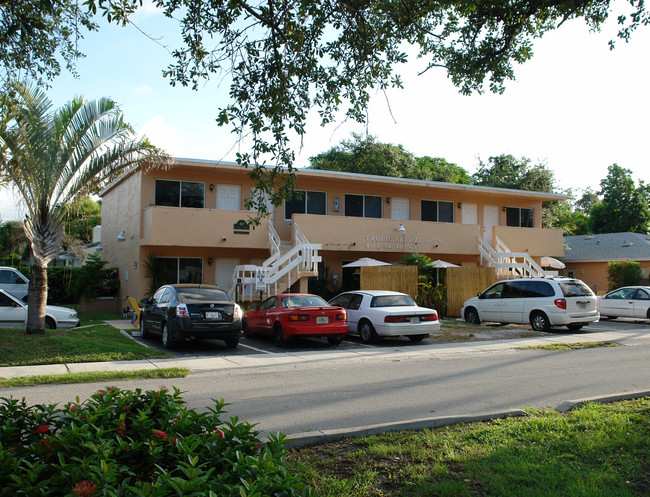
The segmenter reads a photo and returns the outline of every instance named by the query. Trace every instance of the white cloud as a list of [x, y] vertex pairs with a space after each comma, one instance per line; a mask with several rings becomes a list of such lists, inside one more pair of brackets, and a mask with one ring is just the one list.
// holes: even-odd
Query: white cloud
[[146, 135], [152, 143], [158, 147], [163, 149], [172, 156], [181, 157], [186, 157], [186, 138], [178, 134], [177, 129], [167, 124], [162, 116], [155, 116], [147, 121], [142, 127], [140, 131], [140, 135]]
[[162, 14], [163, 10], [155, 6], [152, 0], [144, 0], [142, 5], [136, 12], [134, 17], [137, 19], [137, 17], [141, 17], [145, 19], [161, 14]]
[[153, 90], [152, 86], [147, 84], [143, 84], [141, 85], [132, 87], [131, 90], [133, 94], [133, 95], [138, 96], [146, 95], [147, 94], [151, 94]]

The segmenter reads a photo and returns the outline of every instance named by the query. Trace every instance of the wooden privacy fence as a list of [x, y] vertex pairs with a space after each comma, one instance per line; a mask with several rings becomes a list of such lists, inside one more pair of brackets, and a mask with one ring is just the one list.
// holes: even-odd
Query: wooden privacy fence
[[460, 267], [456, 268], [448, 268], [446, 277], [447, 289], [447, 315], [451, 317], [459, 317], [461, 308], [466, 300], [477, 295], [477, 293], [482, 291], [492, 284], [497, 281], [496, 269], [489, 267]]
[[418, 291], [418, 271], [417, 266], [368, 266], [360, 268], [360, 290], [391, 290], [405, 293], [415, 299]]

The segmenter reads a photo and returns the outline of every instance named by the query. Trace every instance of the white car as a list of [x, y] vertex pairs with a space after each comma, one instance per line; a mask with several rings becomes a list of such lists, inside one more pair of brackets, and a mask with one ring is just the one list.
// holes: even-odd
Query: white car
[[407, 336], [412, 342], [418, 342], [441, 329], [436, 310], [418, 306], [409, 295], [399, 292], [379, 290], [360, 290], [342, 293], [329, 301], [330, 305], [343, 307], [347, 313], [348, 333], [359, 335], [363, 342], [370, 343], [377, 341], [381, 337]]
[[599, 311], [601, 315], [611, 319], [622, 317], [642, 319], [650, 319], [650, 287], [646, 286], [630, 286], [619, 288], [610, 292], [603, 296], [598, 298]]
[[16, 269], [12, 267], [0, 266], [0, 289], [3, 289], [22, 300], [25, 302], [28, 292], [29, 279]]
[[[14, 295], [4, 290], [0, 289], [0, 328], [15, 327], [23, 328], [26, 327], [28, 306]], [[79, 319], [77, 316], [77, 312], [70, 308], [46, 305], [45, 329], [70, 329], [79, 325]]]
[[508, 324], [530, 324], [535, 331], [549, 331], [552, 326], [566, 326], [569, 330], [576, 331], [585, 325], [599, 320], [597, 298], [589, 287], [580, 280], [569, 278], [521, 278], [497, 282], [476, 297], [466, 300], [460, 314], [468, 322], [478, 324], [482, 322], [494, 322]]

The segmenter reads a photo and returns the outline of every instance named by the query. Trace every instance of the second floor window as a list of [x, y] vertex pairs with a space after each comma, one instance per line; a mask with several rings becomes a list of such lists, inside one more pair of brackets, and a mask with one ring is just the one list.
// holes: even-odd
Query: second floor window
[[204, 208], [204, 184], [197, 182], [190, 182], [170, 180], [155, 180], [155, 205], [164, 206]]
[[454, 214], [453, 209], [454, 205], [453, 202], [439, 201], [421, 200], [421, 219], [424, 221], [443, 222], [454, 223], [453, 214]]
[[382, 196], [377, 196], [365, 195], [345, 194], [345, 216], [375, 218], [382, 218]]
[[285, 220], [291, 220], [293, 214], [311, 214], [326, 215], [326, 192], [295, 190], [293, 198], [285, 200]]
[[526, 208], [506, 207], [506, 225], [516, 227], [526, 227], [530, 228], [534, 227], [534, 213], [533, 209]]

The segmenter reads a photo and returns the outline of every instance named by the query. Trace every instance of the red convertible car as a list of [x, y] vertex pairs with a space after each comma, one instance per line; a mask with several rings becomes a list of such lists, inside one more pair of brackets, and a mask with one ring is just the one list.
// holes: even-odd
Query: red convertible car
[[268, 298], [245, 313], [242, 325], [242, 331], [245, 337], [255, 333], [272, 334], [275, 345], [284, 346], [287, 341], [296, 336], [326, 337], [331, 346], [340, 344], [347, 331], [346, 312], [342, 307], [332, 306], [317, 295], [305, 294], [279, 294]]

